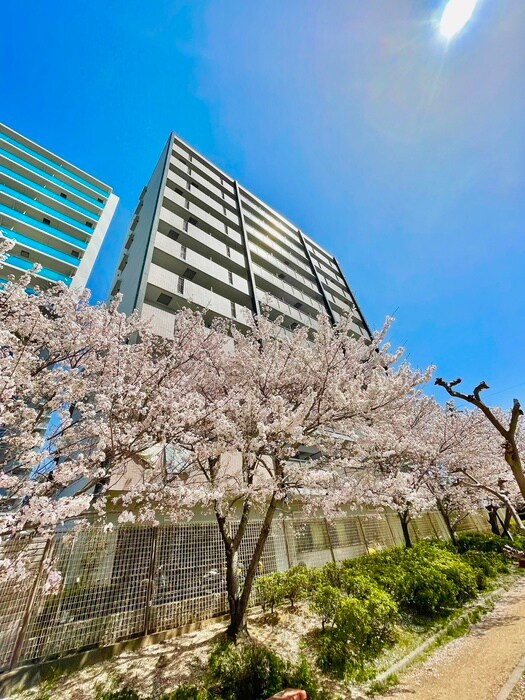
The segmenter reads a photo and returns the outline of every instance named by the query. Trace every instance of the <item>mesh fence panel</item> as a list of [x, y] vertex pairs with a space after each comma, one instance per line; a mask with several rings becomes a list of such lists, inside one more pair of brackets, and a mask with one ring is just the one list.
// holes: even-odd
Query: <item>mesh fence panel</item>
[[373, 549], [379, 551], [386, 548], [394, 546], [396, 544], [389, 526], [384, 517], [376, 514], [371, 514], [358, 517], [369, 549]]
[[[108, 531], [98, 525], [76, 532], [63, 532], [55, 537], [46, 555], [53, 557], [55, 565], [62, 574], [63, 584], [58, 595], [44, 595], [43, 588], [45, 573], [41, 566], [46, 542], [30, 541], [26, 554], [31, 575], [19, 585], [5, 584], [0, 589], [0, 670], [6, 670], [20, 650], [20, 662], [44, 659], [87, 648], [107, 645], [136, 636], [163, 631], [213, 617], [228, 611], [225, 579], [226, 563], [223, 544], [215, 521], [162, 525], [156, 528], [136, 525], [122, 525]], [[255, 577], [304, 563], [311, 568], [362, 555], [370, 549], [379, 550], [404, 543], [400, 521], [395, 513], [379, 514], [365, 511], [328, 522], [324, 519], [284, 518], [273, 523]], [[438, 512], [417, 517], [410, 526], [415, 541], [438, 535], [447, 537], [446, 527]], [[246, 571], [261, 531], [262, 522], [253, 520], [248, 526], [239, 552], [238, 565], [241, 578]], [[472, 514], [463, 529], [487, 529], [486, 520], [481, 514]], [[235, 531], [237, 523], [233, 522], [229, 526]]]
[[124, 526], [107, 533], [97, 526], [82, 532], [61, 534], [55, 538], [52, 554], [64, 582], [59, 595], [46, 596], [41, 588], [36, 598], [22, 649], [21, 660], [32, 660], [98, 645], [106, 645], [140, 634], [144, 631], [145, 604], [148, 587], [152, 529], [138, 526]]
[[303, 563], [310, 567], [316, 567], [321, 566], [333, 560], [332, 555], [327, 524], [324, 519], [302, 520], [298, 519], [292, 521], [292, 530], [293, 536], [290, 543], [292, 551], [292, 557], [294, 564]]
[[358, 516], [349, 516], [351, 517], [342, 518], [329, 523], [329, 534], [332, 544], [333, 551], [335, 559], [338, 561], [357, 557], [367, 553], [367, 546], [365, 540], [363, 531]]
[[0, 583], [0, 671], [4, 671], [9, 667], [22, 626], [26, 612], [29, 606], [35, 586], [38, 582], [39, 569], [42, 562], [47, 541], [40, 539], [29, 539], [25, 538], [6, 545], [1, 552], [2, 556], [12, 560], [23, 552], [25, 564], [29, 574], [23, 581], [17, 583], [13, 581]]

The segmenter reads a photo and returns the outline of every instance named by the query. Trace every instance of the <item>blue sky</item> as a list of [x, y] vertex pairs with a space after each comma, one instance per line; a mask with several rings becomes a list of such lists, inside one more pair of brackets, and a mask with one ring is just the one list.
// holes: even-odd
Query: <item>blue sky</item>
[[132, 212], [171, 129], [337, 255], [371, 325], [380, 327], [386, 314], [396, 315], [392, 343], [405, 345], [409, 360], [419, 368], [435, 362], [444, 378], [463, 377], [467, 389], [484, 378], [492, 387], [493, 403], [508, 404], [513, 396], [525, 397], [524, 347], [525, 185], [525, 3], [521, 0], [481, 0], [472, 23], [447, 49], [437, 35], [435, 21], [443, 6], [442, 0], [264, 0], [123, 1], [45, 2], [7, 0], [3, 7], [0, 78], [0, 120], [110, 184], [122, 200], [91, 280], [95, 299], [106, 296]]

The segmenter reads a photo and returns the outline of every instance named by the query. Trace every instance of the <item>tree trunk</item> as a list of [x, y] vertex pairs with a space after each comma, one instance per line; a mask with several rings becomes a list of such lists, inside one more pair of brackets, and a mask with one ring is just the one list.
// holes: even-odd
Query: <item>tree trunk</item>
[[442, 503], [441, 499], [436, 499], [436, 503], [439, 511], [444, 521], [452, 542], [455, 544], [456, 542], [456, 534], [454, 529], [451, 523], [449, 515]]
[[505, 447], [505, 459], [511, 470], [520, 490], [522, 496], [525, 500], [525, 478], [518, 449], [514, 441], [511, 442], [507, 440]]
[[405, 544], [406, 548], [411, 548], [412, 544], [408, 526], [409, 522], [409, 516], [405, 513], [399, 513], [399, 516], [402, 528], [403, 535], [405, 540]]
[[494, 505], [490, 505], [486, 507], [488, 513], [488, 517], [491, 528], [492, 533], [497, 536], [501, 536], [497, 515], [497, 509]]
[[230, 621], [227, 634], [232, 641], [236, 641], [241, 637], [248, 634], [246, 619], [246, 614], [256, 574], [263, 551], [270, 532], [273, 519], [278, 503], [273, 495], [266, 511], [265, 516], [254, 551], [247, 568], [244, 577], [243, 585], [241, 587], [237, 567], [234, 571], [234, 566], [238, 566], [237, 554], [227, 557], [227, 578]]
[[230, 624], [228, 628], [228, 636], [234, 640], [236, 640], [242, 636], [247, 635], [247, 626], [245, 620], [245, 616], [246, 610], [242, 608], [241, 588], [238, 551], [229, 550], [226, 554], [227, 569], [226, 573], [227, 581], [227, 590], [230, 620]]

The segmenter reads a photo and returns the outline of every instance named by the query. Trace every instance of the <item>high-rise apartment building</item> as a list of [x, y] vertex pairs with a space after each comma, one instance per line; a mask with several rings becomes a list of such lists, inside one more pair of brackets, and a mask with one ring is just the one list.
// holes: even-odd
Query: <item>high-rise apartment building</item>
[[269, 307], [271, 317], [283, 316], [285, 328], [293, 329], [299, 326], [316, 327], [318, 314], [325, 313], [335, 322], [341, 314], [352, 313], [355, 335], [369, 337], [369, 329], [336, 259], [291, 223], [178, 138], [172, 133], [147, 186], [143, 191], [133, 218], [112, 291], [123, 295], [121, 309], [129, 314], [135, 309], [151, 321], [155, 331], [169, 338], [173, 332], [173, 312], [185, 306], [206, 308], [210, 316], [224, 316], [242, 326], [247, 310], [258, 315], [262, 305]]
[[108, 186], [4, 125], [0, 124], [0, 234], [15, 241], [2, 271], [2, 275], [16, 274], [31, 269], [36, 262], [42, 266], [40, 273], [41, 283], [61, 281], [76, 288], [85, 287], [119, 200]]

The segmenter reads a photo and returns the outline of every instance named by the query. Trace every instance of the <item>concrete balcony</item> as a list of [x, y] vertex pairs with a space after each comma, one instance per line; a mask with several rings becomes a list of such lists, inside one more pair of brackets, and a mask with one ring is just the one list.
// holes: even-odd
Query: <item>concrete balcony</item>
[[270, 294], [266, 294], [259, 300], [264, 304], [266, 301], [273, 309], [277, 311], [279, 315], [283, 315], [295, 322], [314, 329], [315, 330], [319, 327], [316, 319], [300, 311], [293, 306], [277, 298]]
[[216, 214], [225, 219], [227, 224], [232, 226], [239, 227], [238, 214], [232, 211], [227, 207], [235, 206], [233, 200], [231, 203], [221, 199], [219, 200], [212, 197], [205, 193], [204, 186], [200, 184], [196, 186], [192, 184], [188, 190], [188, 182], [192, 183], [196, 178], [188, 176], [187, 180], [169, 170], [168, 179], [168, 186], [174, 191], [176, 187], [181, 190], [183, 198], [194, 198], [198, 200], [200, 206], [206, 211], [211, 214]]
[[305, 293], [300, 289], [279, 278], [278, 277], [259, 265], [254, 264], [254, 273], [256, 278], [258, 277], [265, 280], [278, 289], [279, 289], [288, 294], [291, 298], [302, 302], [312, 308], [312, 310], [315, 314], [326, 313], [326, 310], [323, 303], [321, 303]]
[[250, 243], [250, 248], [252, 255], [263, 259], [270, 263], [275, 269], [277, 274], [285, 274], [286, 276], [291, 278], [303, 286], [308, 290], [318, 293], [318, 288], [316, 280], [313, 277], [309, 278], [301, 274], [290, 266], [286, 265], [284, 261], [268, 252], [252, 240]]
[[[296, 268], [299, 274], [304, 275], [311, 273], [311, 269], [308, 263], [298, 259], [291, 251], [286, 249], [278, 243], [271, 239], [271, 237], [258, 229], [253, 227], [254, 226], [246, 222], [246, 230], [249, 236], [260, 246], [264, 246], [281, 255], [284, 261], [288, 261], [287, 268], [292, 269], [292, 267]], [[279, 267], [283, 268], [283, 263], [281, 262]]]
[[180, 232], [181, 240], [188, 237], [188, 246], [192, 248], [206, 257], [206, 252], [219, 254], [222, 258], [231, 260], [236, 265], [245, 269], [245, 256], [233, 247], [229, 246], [214, 236], [208, 233], [199, 227], [192, 224], [188, 224], [187, 231], [184, 231], [184, 219], [179, 215], [172, 212], [163, 206], [160, 213], [160, 222], [159, 229], [167, 234], [170, 227]]
[[150, 267], [145, 301], [149, 303], [158, 304], [158, 290], [167, 293], [172, 299], [166, 306], [173, 311], [183, 307], [192, 305], [210, 311], [214, 315], [218, 315], [233, 320], [242, 322], [245, 307], [239, 304], [235, 305], [236, 315], [232, 316], [232, 300], [225, 297], [211, 290], [204, 288], [188, 279], [184, 279], [184, 287], [181, 293], [179, 285], [180, 276], [153, 263]]
[[204, 229], [208, 229], [213, 233], [226, 237], [239, 245], [243, 245], [240, 233], [227, 223], [227, 231], [225, 227], [225, 222], [220, 220], [219, 218], [208, 213], [203, 209], [192, 202], [189, 203], [189, 207], [186, 206], [186, 198], [173, 191], [169, 188], [165, 188], [163, 206], [167, 207], [176, 205], [188, 213], [185, 218], [192, 216], [198, 220]]
[[259, 216], [248, 208], [243, 201], [243, 209], [246, 221], [252, 223], [253, 228], [257, 229], [261, 229], [264, 235], [268, 236], [276, 240], [280, 244], [286, 248], [288, 248], [296, 254], [307, 260], [305, 252], [301, 242], [298, 237], [297, 232], [282, 232], [274, 225], [272, 220]]
[[191, 248], [185, 245], [171, 239], [159, 232], [157, 232], [155, 239], [155, 249], [161, 253], [158, 257], [159, 264], [162, 261], [163, 266], [170, 268], [170, 260], [176, 259], [180, 263], [179, 267], [184, 268], [188, 266], [204, 274], [212, 280], [216, 280], [226, 285], [231, 285], [232, 289], [249, 296], [249, 291], [247, 279], [235, 273], [231, 273], [233, 282], [229, 282], [229, 270], [211, 259], [202, 255]]

